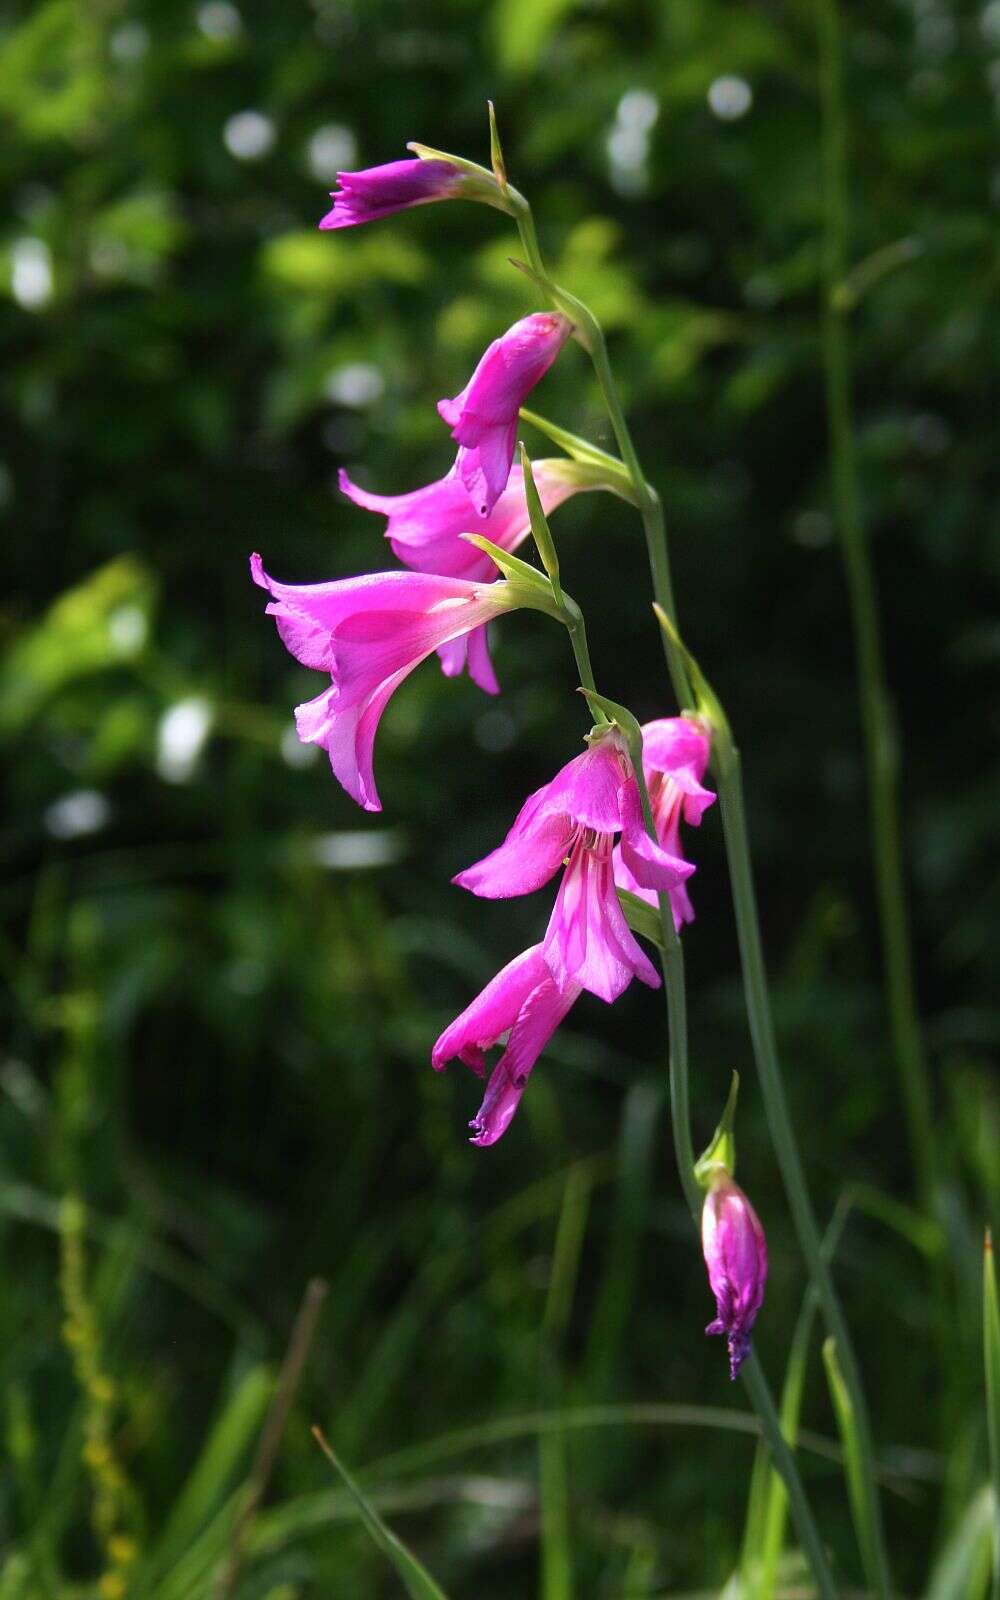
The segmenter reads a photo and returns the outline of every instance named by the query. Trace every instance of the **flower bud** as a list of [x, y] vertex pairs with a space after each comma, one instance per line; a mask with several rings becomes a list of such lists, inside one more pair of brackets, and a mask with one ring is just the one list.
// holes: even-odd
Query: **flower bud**
[[702, 1245], [711, 1288], [716, 1300], [717, 1318], [706, 1327], [706, 1334], [725, 1334], [727, 1338], [731, 1376], [734, 1380], [750, 1349], [750, 1333], [763, 1301], [768, 1265], [767, 1247], [763, 1228], [749, 1200], [725, 1169], [719, 1167], [706, 1194], [702, 1216]]

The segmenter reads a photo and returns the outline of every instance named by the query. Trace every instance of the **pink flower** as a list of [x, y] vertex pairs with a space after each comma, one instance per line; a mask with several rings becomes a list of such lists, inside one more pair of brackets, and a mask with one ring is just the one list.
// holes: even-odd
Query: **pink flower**
[[446, 160], [404, 159], [356, 172], [341, 172], [336, 175], [341, 189], [330, 193], [335, 205], [319, 224], [322, 230], [339, 229], [375, 220], [407, 208], [454, 197], [463, 184], [464, 175], [461, 169]]
[[630, 932], [618, 900], [611, 863], [614, 834], [622, 831], [622, 855], [635, 878], [645, 887], [668, 893], [692, 872], [694, 868], [651, 842], [643, 828], [637, 784], [620, 735], [608, 732], [560, 770], [554, 779], [527, 799], [505, 841], [488, 856], [456, 877], [455, 882], [485, 898], [503, 898], [531, 892], [546, 883], [565, 860], [566, 866], [542, 948], [546, 963], [560, 990], [575, 982], [610, 1003], [622, 993], [634, 976], [656, 988], [660, 978]]
[[507, 965], [439, 1038], [432, 1051], [432, 1065], [439, 1071], [456, 1056], [481, 1077], [485, 1071], [485, 1052], [504, 1034], [510, 1031], [502, 1054], [488, 1080], [482, 1106], [470, 1125], [476, 1132], [471, 1142], [481, 1147], [493, 1144], [503, 1135], [512, 1120], [535, 1062], [558, 1026], [582, 991], [579, 984], [571, 983], [562, 988], [556, 985], [539, 945], [533, 946]]
[[477, 584], [431, 574], [391, 571], [315, 585], [285, 585], [268, 577], [257, 554], [251, 556], [251, 576], [273, 598], [266, 611], [275, 618], [279, 634], [291, 654], [305, 666], [329, 673], [332, 687], [296, 709], [297, 731], [302, 742], [321, 744], [327, 751], [335, 775], [350, 795], [367, 810], [381, 810], [372, 771], [373, 744], [379, 720], [392, 693], [411, 671], [434, 650], [477, 629], [516, 603], [512, 585], [505, 583]]
[[[658, 839], [665, 851], [674, 858], [685, 860], [680, 840], [680, 820], [699, 826], [703, 812], [714, 802], [715, 794], [701, 785], [710, 754], [710, 735], [700, 723], [684, 716], [654, 720], [643, 727], [643, 762]], [[655, 905], [656, 894], [632, 869], [625, 850], [620, 847], [615, 852], [615, 879], [619, 886]], [[695, 918], [686, 885], [680, 881], [669, 893], [676, 929]]]
[[702, 1216], [702, 1244], [711, 1289], [716, 1299], [717, 1317], [706, 1327], [706, 1333], [727, 1335], [731, 1376], [734, 1380], [750, 1349], [750, 1333], [763, 1301], [768, 1268], [767, 1246], [763, 1228], [748, 1198], [725, 1170], [720, 1167], [705, 1198]]
[[549, 369], [572, 330], [571, 322], [559, 313], [534, 313], [520, 320], [487, 348], [466, 387], [456, 397], [439, 401], [438, 409], [460, 447], [455, 466], [481, 516], [488, 516], [507, 485], [514, 451], [519, 408], [528, 394]]
[[[491, 581], [498, 575], [490, 558], [459, 535], [474, 530], [509, 552], [517, 548], [531, 532], [521, 467], [513, 466], [507, 485], [485, 521], [475, 513], [466, 488], [455, 467], [443, 478], [409, 493], [393, 496], [373, 495], [354, 484], [343, 469], [339, 476], [340, 490], [355, 503], [387, 517], [386, 534], [398, 559], [412, 569], [481, 582]], [[578, 490], [599, 487], [574, 461], [555, 459], [534, 462], [533, 472], [543, 507], [547, 515]], [[489, 693], [499, 689], [489, 657], [484, 629], [443, 647], [438, 651], [446, 675], [460, 673], [467, 662], [472, 678]]]

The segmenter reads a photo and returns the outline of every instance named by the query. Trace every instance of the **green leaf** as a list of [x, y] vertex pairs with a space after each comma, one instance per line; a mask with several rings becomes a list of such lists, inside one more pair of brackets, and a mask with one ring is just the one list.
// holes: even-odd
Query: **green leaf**
[[38, 623], [26, 630], [8, 651], [0, 675], [0, 732], [14, 732], [29, 722], [50, 695], [77, 679], [130, 663], [142, 652], [148, 636], [153, 596], [152, 578], [140, 561], [124, 556], [99, 568], [74, 588], [61, 595]]
[[557, 601], [562, 604], [562, 594], [559, 581], [560, 568], [558, 556], [549, 525], [536, 487], [530, 459], [523, 444], [519, 443], [519, 457], [522, 470], [525, 496], [533, 538]]
[[654, 603], [653, 609], [662, 632], [670, 646], [680, 652], [687, 670], [695, 696], [697, 713], [709, 723], [716, 734], [731, 744], [731, 734], [726, 716], [719, 700], [695, 658], [684, 644], [673, 622], [659, 604]]
[[313, 1428], [313, 1434], [322, 1451], [341, 1478], [356, 1506], [364, 1524], [373, 1541], [393, 1565], [411, 1600], [447, 1600], [445, 1593], [415, 1556], [382, 1520], [374, 1506], [357, 1485], [318, 1428]]
[[878, 1555], [877, 1535], [870, 1513], [870, 1503], [865, 1484], [863, 1453], [852, 1399], [841, 1369], [834, 1340], [831, 1336], [824, 1343], [822, 1352], [831, 1397], [844, 1449], [844, 1467], [856, 1536], [868, 1585], [874, 1595], [883, 1593]]
[[565, 12], [571, 9], [573, 0], [498, 0], [493, 9], [492, 26], [495, 52], [501, 69], [515, 75], [526, 73], [536, 65], [549, 39]]
[[618, 899], [629, 926], [633, 931], [648, 940], [659, 948], [663, 949], [663, 935], [659, 912], [639, 897], [629, 891], [617, 889]]
[[704, 1189], [710, 1186], [714, 1170], [720, 1167], [731, 1175], [735, 1172], [736, 1157], [735, 1152], [734, 1122], [740, 1082], [738, 1071], [733, 1070], [730, 1090], [722, 1116], [711, 1140], [695, 1164], [695, 1177]]
[[997, 1501], [992, 1485], [986, 1483], [975, 1496], [935, 1563], [926, 1592], [925, 1600], [984, 1600], [989, 1591], [994, 1533], [998, 1515]]
[[638, 498], [623, 463], [616, 457], [604, 451], [597, 446], [526, 407], [521, 407], [519, 414], [521, 420], [532, 426], [565, 451], [575, 461], [601, 469], [606, 476], [605, 487], [630, 503], [637, 504]]
[[515, 578], [534, 589], [538, 589], [540, 594], [552, 595], [552, 586], [544, 573], [539, 573], [538, 566], [531, 566], [529, 562], [523, 562], [519, 555], [510, 555], [510, 550], [505, 550], [482, 533], [459, 533], [459, 539], [466, 539], [467, 544], [475, 544], [501, 571], [505, 578]]
[[273, 1374], [266, 1366], [255, 1366], [248, 1371], [225, 1402], [210, 1431], [199, 1456], [176, 1502], [152, 1557], [151, 1566], [156, 1573], [163, 1573], [184, 1556], [229, 1491], [242, 1459], [259, 1433], [273, 1390]]

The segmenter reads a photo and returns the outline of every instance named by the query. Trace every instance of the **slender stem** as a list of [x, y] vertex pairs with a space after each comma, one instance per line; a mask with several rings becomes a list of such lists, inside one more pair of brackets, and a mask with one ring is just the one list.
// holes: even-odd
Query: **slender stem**
[[868, 1509], [875, 1538], [880, 1597], [889, 1596], [890, 1584], [868, 1415], [859, 1371], [846, 1322], [821, 1243], [792, 1124], [779, 1065], [764, 962], [746, 826], [738, 753], [727, 736], [717, 734], [715, 761], [739, 941], [750, 1030], [769, 1127], [795, 1226], [829, 1333], [834, 1337], [856, 1416]]
[[846, 120], [842, 70], [842, 42], [837, 0], [818, 0], [824, 171], [824, 274], [823, 353], [834, 502], [849, 592], [868, 779], [872, 845], [886, 994], [893, 1048], [919, 1198], [932, 1215], [938, 1210], [938, 1163], [933, 1122], [933, 1098], [919, 1019], [904, 879], [899, 810], [897, 746], [881, 648], [876, 585], [865, 525], [861, 514], [851, 399], [846, 302], [842, 292], [847, 266], [847, 195]]
[[[673, 1140], [679, 1177], [696, 1232], [700, 1233], [703, 1196], [694, 1174], [695, 1159], [690, 1117], [687, 1017], [683, 948], [676, 931], [668, 896], [659, 895], [659, 907], [663, 942], [661, 954], [669, 1027], [669, 1086]], [[767, 1379], [753, 1351], [743, 1364], [741, 1373], [773, 1462], [784, 1483], [796, 1528], [814, 1576], [822, 1600], [836, 1600], [837, 1591], [825, 1552], [791, 1449], [784, 1437]], [[657, 839], [642, 762], [635, 763], [645, 826], [652, 839]]]
[[[563, 620], [570, 638], [581, 686], [597, 692], [590, 658], [585, 621], [584, 617], [578, 605], [568, 597], [563, 595]], [[599, 708], [595, 708], [595, 714], [601, 722], [607, 720]]]
[[[675, 618], [675, 606], [662, 503], [655, 489], [646, 480], [626, 419], [608, 357], [603, 331], [592, 312], [588, 312], [588, 326], [585, 346], [591, 358], [623, 463], [633, 486], [644, 529], [655, 599], [673, 622]], [[523, 248], [533, 270], [541, 276], [546, 276], [530, 204], [516, 191], [510, 190], [516, 197], [515, 217]], [[664, 637], [664, 649], [671, 681], [680, 707], [689, 707], [693, 702], [682, 654], [672, 641]]]

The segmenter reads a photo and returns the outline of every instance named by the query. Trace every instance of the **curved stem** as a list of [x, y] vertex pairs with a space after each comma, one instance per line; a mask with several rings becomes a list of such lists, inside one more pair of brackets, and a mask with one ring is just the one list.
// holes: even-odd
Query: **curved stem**
[[855, 1412], [868, 1510], [875, 1541], [880, 1596], [889, 1597], [890, 1585], [869, 1420], [860, 1375], [847, 1324], [834, 1285], [809, 1196], [780, 1071], [763, 954], [744, 809], [738, 752], [725, 734], [717, 733], [715, 762], [737, 926], [750, 1031], [771, 1136], [796, 1229], [829, 1333], [834, 1338]]
[[860, 503], [851, 399], [846, 305], [843, 300], [847, 245], [846, 119], [842, 75], [842, 48], [837, 0], [819, 0], [825, 219], [823, 349], [833, 493], [849, 593], [868, 780], [872, 847], [886, 993], [892, 1041], [919, 1199], [931, 1214], [938, 1214], [939, 1172], [933, 1122], [933, 1098], [919, 1019], [905, 889], [899, 812], [897, 748], [881, 646], [875, 578]]

